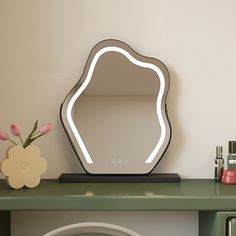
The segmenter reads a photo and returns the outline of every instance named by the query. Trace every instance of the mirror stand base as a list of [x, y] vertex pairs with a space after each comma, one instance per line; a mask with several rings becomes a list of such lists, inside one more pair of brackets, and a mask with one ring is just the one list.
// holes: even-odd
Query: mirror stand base
[[73, 173], [64, 173], [60, 175], [59, 180], [58, 178], [59, 183], [180, 183], [181, 179], [179, 175], [175, 173], [153, 173], [146, 175], [93, 175], [89, 174], [83, 173], [85, 174]]

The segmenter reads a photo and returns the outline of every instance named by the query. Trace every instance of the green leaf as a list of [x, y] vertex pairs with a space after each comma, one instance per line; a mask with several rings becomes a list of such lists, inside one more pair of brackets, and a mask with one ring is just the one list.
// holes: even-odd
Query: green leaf
[[30, 143], [31, 136], [34, 134], [38, 127], [38, 120], [35, 121], [35, 122], [32, 130], [28, 136], [23, 146], [25, 149], [32, 141]]
[[44, 135], [45, 134], [41, 134], [35, 137], [30, 137], [28, 141], [25, 145], [24, 148], [28, 146], [35, 140], [40, 137]]
[[37, 130], [38, 124], [38, 120], [36, 120], [34, 124], [33, 128], [30, 134], [31, 135]]

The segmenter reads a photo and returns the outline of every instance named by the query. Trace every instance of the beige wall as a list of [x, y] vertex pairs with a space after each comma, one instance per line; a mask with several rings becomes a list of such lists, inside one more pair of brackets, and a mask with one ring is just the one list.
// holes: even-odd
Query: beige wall
[[[226, 142], [230, 139], [236, 139], [235, 110], [236, 92], [235, 66], [236, 56], [236, 18], [235, 14], [236, 2], [232, 0], [225, 1], [215, 0], [201, 1], [173, 0], [145, 0], [141, 1], [121, 0], [102, 0], [98, 1], [84, 0], [27, 0], [0, 0], [0, 106], [1, 110], [0, 123], [0, 129], [6, 129], [11, 122], [16, 122], [24, 131], [29, 131], [33, 123], [37, 118], [42, 123], [49, 121], [55, 124], [55, 132], [37, 142], [49, 164], [48, 172], [43, 177], [50, 178], [56, 178], [61, 172], [80, 171], [80, 166], [65, 135], [59, 120], [59, 106], [70, 88], [75, 84], [82, 71], [85, 61], [92, 46], [104, 38], [115, 38], [125, 41], [142, 54], [159, 58], [166, 64], [169, 69], [171, 77], [171, 86], [168, 99], [169, 114], [173, 128], [173, 138], [168, 152], [157, 168], [162, 172], [177, 172], [185, 178], [209, 178], [213, 176], [213, 168], [214, 150], [216, 145], [224, 145], [226, 152]], [[0, 145], [0, 154], [3, 158], [7, 144]], [[195, 227], [190, 235], [193, 236], [197, 235]], [[195, 217], [190, 218], [195, 222]]]

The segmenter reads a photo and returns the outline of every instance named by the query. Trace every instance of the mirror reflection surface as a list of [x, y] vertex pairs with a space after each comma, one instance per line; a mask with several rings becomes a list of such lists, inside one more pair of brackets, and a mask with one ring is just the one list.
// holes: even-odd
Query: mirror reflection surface
[[86, 64], [85, 69], [78, 83], [71, 91], [66, 98], [62, 108], [62, 120], [72, 144], [82, 164], [87, 172], [94, 174], [145, 174], [150, 172], [159, 161], [168, 145], [170, 138], [170, 127], [167, 116], [165, 100], [169, 85], [169, 79], [167, 70], [163, 63], [156, 59], [142, 56], [138, 54], [125, 43], [115, 40], [105, 40], [95, 46], [92, 51]]

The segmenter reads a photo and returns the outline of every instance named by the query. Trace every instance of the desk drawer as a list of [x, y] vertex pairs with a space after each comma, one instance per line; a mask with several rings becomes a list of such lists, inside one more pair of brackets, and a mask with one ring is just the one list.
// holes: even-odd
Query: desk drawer
[[236, 236], [236, 212], [234, 211], [203, 211], [199, 212], [199, 236]]

